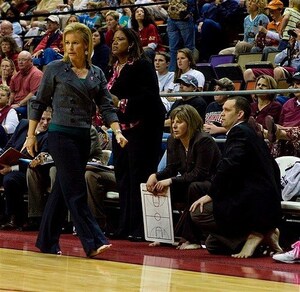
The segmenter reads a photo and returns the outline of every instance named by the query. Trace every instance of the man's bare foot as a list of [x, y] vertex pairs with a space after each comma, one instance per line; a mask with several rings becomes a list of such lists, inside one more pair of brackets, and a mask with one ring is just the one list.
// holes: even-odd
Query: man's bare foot
[[232, 254], [232, 257], [237, 258], [247, 258], [252, 256], [255, 250], [262, 241], [264, 237], [262, 234], [258, 233], [251, 233], [248, 237], [240, 253], [236, 254]]
[[279, 240], [280, 232], [278, 228], [274, 228], [276, 229], [272, 230], [266, 234], [265, 234], [263, 242], [270, 247], [271, 251], [272, 252], [279, 253], [283, 251], [279, 244]]
[[113, 245], [111, 244], [107, 245], [103, 245], [101, 246], [96, 250], [92, 250], [88, 256], [88, 257], [92, 258], [102, 253], [108, 249]]
[[160, 246], [160, 242], [156, 241], [153, 242], [148, 245], [152, 247]]

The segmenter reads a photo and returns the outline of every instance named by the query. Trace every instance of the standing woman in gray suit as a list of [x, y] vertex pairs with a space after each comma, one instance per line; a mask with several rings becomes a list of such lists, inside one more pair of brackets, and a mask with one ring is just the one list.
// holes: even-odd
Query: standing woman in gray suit
[[91, 55], [93, 47], [91, 30], [83, 24], [73, 23], [65, 28], [63, 38], [65, 55], [62, 60], [50, 62], [47, 66], [41, 84], [36, 97], [31, 103], [29, 128], [25, 146], [32, 157], [37, 149], [37, 142], [34, 133], [37, 123], [44, 109], [48, 106], [53, 106], [53, 118], [49, 128], [48, 140], [50, 153], [54, 160], [57, 170], [56, 180], [51, 194], [48, 199], [44, 212], [36, 245], [43, 253], [61, 254], [59, 241], [62, 225], [65, 220], [68, 208], [87, 257], [93, 257], [109, 248], [110, 246], [87, 205], [87, 194], [84, 174], [90, 151], [90, 131], [92, 115], [96, 104], [101, 110], [102, 115], [108, 126], [112, 128], [117, 142], [123, 148], [128, 141], [123, 136], [118, 122], [118, 118], [113, 108], [111, 97], [106, 87], [106, 80], [102, 71], [98, 67], [91, 65]]

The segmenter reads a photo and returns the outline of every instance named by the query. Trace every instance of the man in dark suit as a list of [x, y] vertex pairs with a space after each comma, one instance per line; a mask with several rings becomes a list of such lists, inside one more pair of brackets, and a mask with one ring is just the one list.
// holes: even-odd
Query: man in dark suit
[[257, 135], [247, 122], [251, 112], [249, 103], [244, 97], [231, 97], [223, 104], [222, 125], [227, 131], [227, 138], [222, 159], [218, 166], [217, 171], [208, 194], [193, 203], [190, 209], [193, 222], [202, 232], [208, 234], [206, 245], [209, 252], [220, 254], [230, 254], [237, 258], [246, 258], [252, 256], [258, 246], [263, 243], [269, 246], [275, 252], [281, 251], [278, 241], [279, 237], [279, 231], [277, 227], [281, 218], [281, 194], [279, 170], [276, 163], [270, 154], [267, 146], [261, 137]]

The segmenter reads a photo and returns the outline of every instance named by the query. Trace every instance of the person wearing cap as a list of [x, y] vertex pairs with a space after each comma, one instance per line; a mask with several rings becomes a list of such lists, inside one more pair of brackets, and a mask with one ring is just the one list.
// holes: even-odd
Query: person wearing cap
[[[43, 36], [41, 40], [34, 50], [32, 56], [34, 65], [38, 66], [42, 66], [46, 65], [52, 61], [58, 59], [62, 59], [63, 50], [62, 37], [62, 33], [60, 30], [60, 20], [58, 16], [54, 15], [50, 15], [50, 16], [46, 18], [47, 24], [47, 30]], [[29, 41], [29, 46], [31, 43]]]
[[205, 116], [205, 112], [207, 105], [203, 98], [201, 96], [197, 95], [193, 95], [192, 92], [197, 92], [198, 90], [198, 83], [197, 79], [193, 76], [188, 74], [184, 74], [174, 82], [181, 84], [180, 85], [180, 92], [188, 92], [192, 94], [187, 96], [182, 96], [182, 98], [175, 101], [171, 107], [170, 111], [167, 115], [167, 120], [165, 120], [165, 127], [171, 126], [170, 125], [171, 119], [170, 121], [169, 115], [172, 111], [174, 109], [179, 106], [183, 105], [188, 104], [194, 107], [197, 111], [198, 111], [203, 121]]
[[[223, 105], [229, 96], [230, 95], [214, 95], [214, 102], [212, 102], [207, 106], [205, 114], [205, 118], [204, 131], [214, 136], [212, 137], [224, 138], [227, 131], [222, 125], [221, 114], [223, 110]], [[218, 80], [214, 79], [212, 81], [212, 85], [214, 85], [214, 90], [217, 94], [218, 91], [234, 91], [235, 89], [233, 81], [225, 77]]]
[[256, 44], [251, 50], [251, 52], [263, 52], [263, 60], [266, 60], [269, 52], [274, 52], [279, 51], [278, 47], [280, 39], [281, 39], [279, 34], [281, 30], [282, 20], [283, 19], [282, 12], [284, 8], [283, 3], [279, 0], [273, 0], [264, 8], [269, 11], [269, 14], [272, 19], [268, 24], [266, 28], [260, 24], [258, 27], [258, 33], [256, 37]]

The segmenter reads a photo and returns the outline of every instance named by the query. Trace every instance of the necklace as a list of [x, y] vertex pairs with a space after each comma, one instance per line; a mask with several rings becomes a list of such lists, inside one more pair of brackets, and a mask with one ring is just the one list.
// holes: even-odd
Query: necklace
[[87, 72], [87, 68], [83, 68], [79, 69], [74, 67], [72, 67], [73, 72], [79, 77], [85, 77]]

